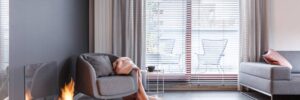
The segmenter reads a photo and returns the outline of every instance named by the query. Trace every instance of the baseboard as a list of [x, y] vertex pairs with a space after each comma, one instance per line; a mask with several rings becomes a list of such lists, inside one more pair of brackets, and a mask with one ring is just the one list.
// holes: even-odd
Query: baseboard
[[180, 83], [175, 83], [177, 84], [171, 83], [173, 84], [164, 84], [164, 86], [161, 83], [160, 85], [159, 83], [158, 87], [156, 84], [150, 84], [149, 87], [150, 90], [156, 90], [157, 88], [161, 90], [164, 87], [164, 91], [165, 90], [167, 91], [170, 90], [168, 91], [177, 90], [218, 90], [233, 91], [237, 91], [238, 88], [237, 85], [202, 85], [196, 84]]

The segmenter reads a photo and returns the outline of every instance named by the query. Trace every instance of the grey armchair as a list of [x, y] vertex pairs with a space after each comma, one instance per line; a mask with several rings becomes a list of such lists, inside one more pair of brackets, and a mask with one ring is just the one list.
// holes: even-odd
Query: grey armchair
[[130, 75], [126, 76], [122, 76], [114, 75], [103, 77], [97, 77], [95, 71], [93, 67], [86, 59], [87, 56], [108, 56], [112, 64], [118, 57], [113, 55], [108, 54], [94, 53], [86, 53], [88, 54], [83, 54], [79, 56], [77, 63], [76, 76], [76, 81], [75, 86], [77, 91], [86, 95], [99, 99], [107, 99], [120, 98], [136, 93], [138, 89], [137, 82], [137, 75], [135, 71], [132, 71]]

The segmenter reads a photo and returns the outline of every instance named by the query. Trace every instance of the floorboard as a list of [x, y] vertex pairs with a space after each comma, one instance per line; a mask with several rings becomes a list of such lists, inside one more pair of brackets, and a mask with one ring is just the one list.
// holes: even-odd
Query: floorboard
[[[237, 91], [165, 91], [164, 95], [160, 95], [161, 99], [164, 100], [255, 100], [255, 99], [241, 93]], [[74, 100], [98, 100], [89, 97], [82, 94], [79, 94], [80, 96], [77, 95], [76, 99]], [[113, 99], [116, 100], [122, 100], [120, 99]], [[256, 100], [260, 100], [262, 99], [258, 99]]]

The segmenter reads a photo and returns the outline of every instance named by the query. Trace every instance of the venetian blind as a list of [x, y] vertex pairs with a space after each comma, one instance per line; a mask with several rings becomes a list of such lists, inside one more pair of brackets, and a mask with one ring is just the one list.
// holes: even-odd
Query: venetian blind
[[192, 60], [191, 73], [191, 80], [200, 80], [203, 82], [211, 83], [215, 81], [218, 82], [222, 79], [222, 82], [232, 83], [236, 83], [237, 76], [239, 64], [240, 35], [239, 28], [240, 30], [240, 11], [239, 0], [191, 0], [191, 5], [192, 9], [191, 13], [191, 19], [192, 35], [191, 42], [192, 40], [191, 49], [192, 54], [191, 58]]
[[9, 55], [9, 0], [0, 0], [0, 68], [2, 69], [7, 67], [8, 65], [9, 57], [8, 59]]
[[164, 71], [167, 73], [180, 73], [185, 74], [185, 49], [186, 17], [187, 19], [186, 12], [186, 0], [145, 0], [145, 15], [146, 47], [146, 66], [153, 65], [158, 68], [169, 69]]
[[[235, 80], [238, 72], [239, 58], [240, 33], [239, 30], [239, 18], [240, 14], [239, 9], [239, 0], [145, 0], [145, 11], [146, 51], [146, 65], [154, 65], [164, 69], [166, 73], [183, 73], [189, 76], [190, 79], [203, 79], [217, 80], [222, 79]], [[206, 40], [210, 41], [212, 42], [202, 42]], [[208, 62], [218, 62], [216, 63], [206, 63]], [[208, 48], [209, 52], [204, 49]], [[170, 62], [177, 62], [178, 63], [172, 63]], [[221, 65], [222, 69], [219, 69]]]

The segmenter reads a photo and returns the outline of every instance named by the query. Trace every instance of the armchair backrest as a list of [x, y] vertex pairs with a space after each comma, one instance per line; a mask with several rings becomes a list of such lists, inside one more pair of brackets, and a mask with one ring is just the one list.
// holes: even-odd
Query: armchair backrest
[[119, 57], [111, 54], [101, 53], [86, 53], [81, 55], [86, 61], [86, 57], [89, 56], [108, 56], [111, 62], [112, 63], [118, 59]]
[[292, 72], [295, 73], [300, 73], [300, 51], [277, 51], [290, 62], [293, 68], [292, 67]]
[[100, 94], [97, 87], [96, 78], [96, 73], [93, 67], [92, 66], [86, 59], [87, 56], [108, 56], [112, 64], [117, 58], [118, 60], [118, 57], [110, 54], [98, 53], [87, 53], [79, 56], [77, 61], [76, 76], [76, 81], [75, 85], [77, 91], [80, 92], [90, 96], [97, 97], [95, 98], [100, 97]]

